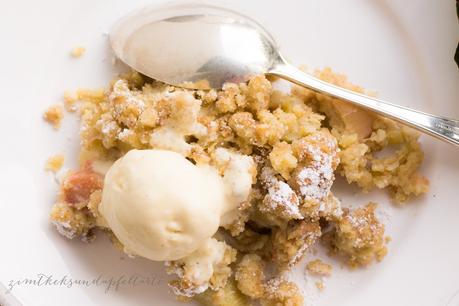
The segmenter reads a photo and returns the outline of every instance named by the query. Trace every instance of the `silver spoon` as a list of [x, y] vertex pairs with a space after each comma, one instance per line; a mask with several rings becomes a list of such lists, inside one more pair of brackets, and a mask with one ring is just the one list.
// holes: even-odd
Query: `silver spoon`
[[282, 57], [272, 36], [259, 24], [250, 18], [233, 11], [209, 5], [187, 3], [168, 5], [161, 7], [151, 7], [136, 11], [121, 19], [110, 32], [111, 45], [116, 55], [129, 66], [147, 76], [172, 85], [200, 89], [221, 88], [225, 82], [246, 82], [252, 76], [263, 73], [276, 76], [327, 95], [344, 100], [400, 122], [442, 140], [459, 146], [459, 120], [432, 115], [349, 91], [327, 83], [305, 73], [291, 65]]

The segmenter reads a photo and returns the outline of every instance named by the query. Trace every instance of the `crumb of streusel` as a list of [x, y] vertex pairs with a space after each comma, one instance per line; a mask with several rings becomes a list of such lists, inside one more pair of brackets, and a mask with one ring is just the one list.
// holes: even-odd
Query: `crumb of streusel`
[[64, 162], [64, 155], [60, 154], [58, 154], [53, 156], [52, 156], [49, 158], [48, 159], [45, 166], [45, 169], [50, 171], [55, 172], [59, 171], [62, 167]]
[[72, 57], [77, 58], [78, 58], [84, 55], [86, 51], [86, 48], [81, 46], [77, 46], [73, 48], [72, 49], [70, 53]]
[[317, 241], [321, 234], [321, 229], [319, 223], [306, 220], [296, 220], [294, 221], [290, 221], [286, 227], [275, 229], [272, 236], [271, 260], [276, 264], [279, 270], [288, 270], [298, 262], [301, 260], [307, 249]]
[[260, 256], [253, 254], [246, 254], [238, 264], [236, 270], [235, 275], [235, 279], [237, 282], [238, 289], [243, 293], [252, 298], [261, 298], [265, 293], [265, 283], [264, 266], [265, 264]]
[[261, 300], [261, 306], [304, 306], [304, 299], [300, 291], [295, 283], [285, 280], [281, 278], [273, 278], [268, 281], [266, 287], [266, 295]]
[[50, 215], [51, 221], [55, 226], [59, 233], [70, 239], [72, 239], [76, 237], [80, 237], [83, 241], [89, 241], [92, 234], [92, 230], [94, 226], [94, 219], [88, 214], [83, 210], [79, 210], [76, 208], [69, 207], [66, 203], [58, 202], [53, 207]]
[[59, 129], [61, 125], [61, 122], [63, 118], [64, 114], [63, 109], [61, 105], [52, 105], [47, 109], [43, 115], [43, 118], [55, 128], [53, 129]]
[[251, 304], [248, 297], [240, 292], [236, 285], [234, 278], [230, 278], [227, 283], [225, 287], [217, 291], [209, 290], [195, 296], [196, 301], [205, 306], [250, 306]]
[[325, 285], [323, 281], [321, 280], [317, 281], [315, 283], [316, 288], [320, 291], [324, 291], [325, 289]]
[[346, 259], [346, 263], [351, 267], [365, 266], [369, 264], [375, 259], [380, 262], [387, 253], [387, 249], [384, 234], [384, 225], [379, 221], [375, 215], [376, 204], [369, 202], [366, 206], [355, 209], [351, 211], [345, 211], [343, 218], [335, 224], [333, 230], [324, 236], [324, 240], [327, 244], [332, 252], [342, 256]]
[[[228, 280], [231, 275], [231, 269], [229, 265], [236, 260], [236, 250], [225, 243], [212, 238], [190, 256], [179, 260], [166, 262], [167, 274], [176, 274], [179, 279], [172, 280], [169, 284], [175, 294], [192, 297], [209, 289], [216, 291], [226, 286]], [[203, 279], [203, 274], [211, 272], [209, 278]], [[214, 254], [214, 256], [208, 256], [209, 253]]]
[[76, 111], [76, 109], [75, 105], [78, 100], [76, 93], [69, 91], [65, 91], [63, 95], [64, 106], [65, 108], [68, 112], [72, 112]]
[[317, 259], [311, 261], [307, 263], [306, 268], [306, 270], [310, 273], [314, 275], [321, 276], [331, 276], [332, 272], [332, 268], [333, 269], [331, 265], [326, 263], [319, 259]]

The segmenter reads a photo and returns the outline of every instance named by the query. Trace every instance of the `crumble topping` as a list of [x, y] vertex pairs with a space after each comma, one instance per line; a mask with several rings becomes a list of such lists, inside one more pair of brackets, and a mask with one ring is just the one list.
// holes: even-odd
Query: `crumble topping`
[[255, 299], [260, 299], [261, 305], [268, 306], [299, 306], [303, 305], [303, 298], [298, 288], [294, 283], [287, 281], [281, 277], [275, 277], [268, 280], [267, 281], [264, 273], [265, 266], [261, 257], [253, 254], [246, 254], [237, 265], [235, 278], [236, 280], [238, 289], [244, 294]]
[[320, 281], [316, 281], [315, 284], [316, 288], [320, 291], [326, 290], [325, 289], [325, 284], [323, 280], [318, 280]]
[[225, 286], [227, 281], [231, 274], [231, 270], [228, 266], [236, 259], [236, 251], [225, 243], [213, 239], [209, 239], [196, 251], [185, 258], [175, 261], [165, 263], [169, 274], [175, 274], [180, 278], [170, 282], [170, 286], [176, 295], [180, 295], [190, 297], [203, 292], [209, 288], [213, 290], [217, 290]]
[[202, 305], [209, 306], [250, 306], [251, 303], [248, 297], [241, 292], [237, 287], [234, 278], [230, 278], [227, 283], [226, 286], [217, 291], [211, 290], [207, 290], [200, 294], [195, 296], [194, 299]]
[[299, 209], [299, 200], [296, 194], [288, 184], [275, 178], [275, 173], [271, 168], [265, 167], [262, 171], [260, 179], [262, 183], [268, 191], [263, 200], [258, 207], [261, 212], [267, 214], [272, 214], [280, 217], [285, 220], [298, 219], [304, 219]]
[[264, 273], [265, 265], [261, 257], [255, 254], [246, 254], [238, 264], [236, 270], [235, 275], [235, 279], [237, 282], [238, 289], [244, 294], [252, 298], [260, 298], [264, 296], [266, 284], [265, 283], [265, 277]]
[[334, 180], [334, 175], [333, 173], [339, 162], [337, 154], [339, 150], [336, 142], [333, 138], [322, 133], [318, 133], [302, 139], [295, 144], [300, 160], [306, 161], [305, 167], [298, 167], [294, 174], [292, 183], [305, 201], [310, 202], [322, 202], [329, 193]]
[[332, 252], [345, 258], [348, 265], [351, 267], [365, 266], [369, 264], [375, 259], [378, 261], [382, 260], [387, 253], [386, 240], [384, 236], [385, 229], [383, 224], [379, 222], [375, 215], [376, 204], [369, 202], [366, 206], [355, 209], [351, 211], [347, 210], [345, 211], [342, 219], [336, 223], [332, 231], [324, 235], [324, 240]]
[[[106, 225], [98, 211], [104, 173], [94, 167], [101, 160], [110, 164], [132, 149], [165, 149], [178, 152], [200, 167], [215, 167], [231, 187], [227, 194], [234, 200], [234, 209], [225, 216], [227, 222], [205, 246], [190, 257], [167, 263], [167, 271], [178, 276], [170, 285], [177, 295], [193, 298], [207, 306], [247, 306], [254, 300], [266, 306], [288, 306], [303, 305], [303, 299], [296, 285], [282, 278], [281, 274], [300, 261], [306, 251], [320, 239], [332, 252], [352, 267], [364, 266], [383, 258], [387, 251], [383, 225], [374, 214], [375, 204], [351, 210], [341, 208], [341, 201], [330, 191], [336, 174], [365, 191], [375, 188], [386, 188], [396, 203], [403, 203], [428, 191], [428, 180], [418, 172], [423, 156], [418, 140], [419, 135], [408, 128], [338, 100], [295, 86], [287, 93], [273, 89], [271, 82], [263, 76], [256, 76], [246, 84], [225, 84], [221, 90], [187, 90], [163, 84], [133, 72], [116, 78], [107, 89], [89, 90], [81, 89], [63, 94], [66, 110], [75, 111], [81, 118], [81, 135], [80, 170], [72, 171], [63, 181], [58, 199], [51, 211], [51, 220], [59, 232], [69, 238], [78, 238], [88, 241], [94, 238], [93, 230], [100, 227], [120, 250], [127, 251]], [[326, 69], [318, 73], [319, 78], [364, 94], [363, 89], [350, 83], [345, 77]], [[313, 262], [308, 265], [308, 272], [324, 275], [332, 272], [326, 263]], [[49, 112], [49, 121], [59, 126], [62, 110]], [[268, 263], [274, 263], [276, 270], [272, 278], [267, 279], [264, 270]], [[393, 148], [394, 152], [382, 155], [387, 148]], [[318, 289], [325, 287], [323, 282], [317, 282]]]
[[45, 169], [56, 173], [58, 171], [62, 168], [64, 161], [64, 157], [62, 154], [58, 154], [58, 155], [51, 156], [47, 161], [45, 167]]
[[43, 116], [44, 120], [45, 120], [53, 126], [56, 130], [60, 128], [62, 119], [64, 115], [62, 106], [58, 105], [51, 105], [45, 112]]
[[72, 57], [77, 58], [81, 57], [82, 56], [83, 56], [86, 51], [87, 50], [83, 47], [81, 46], [77, 46], [73, 48], [70, 53]]
[[75, 93], [74, 93], [70, 91], [65, 91], [63, 95], [64, 106], [65, 108], [68, 112], [74, 112], [77, 110], [75, 106], [76, 103], [78, 99]]
[[321, 235], [321, 228], [318, 222], [314, 222], [303, 220], [297, 221], [290, 221], [285, 228], [274, 228], [272, 236], [272, 247], [271, 252], [272, 260], [277, 266], [279, 270], [288, 270], [302, 258], [308, 248], [316, 242]]
[[304, 306], [304, 300], [297, 286], [293, 283], [285, 280], [279, 277], [271, 279], [267, 282], [266, 291], [266, 298], [261, 299], [261, 306]]
[[321, 260], [320, 259], [316, 259], [309, 262], [306, 266], [306, 270], [310, 273], [317, 276], [331, 276], [332, 270], [332, 266], [329, 264], [325, 263]]

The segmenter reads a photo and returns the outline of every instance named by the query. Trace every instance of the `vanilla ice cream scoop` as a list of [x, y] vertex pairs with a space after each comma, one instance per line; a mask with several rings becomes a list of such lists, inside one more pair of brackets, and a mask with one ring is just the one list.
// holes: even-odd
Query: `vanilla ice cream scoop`
[[124, 156], [114, 163], [107, 173], [105, 178], [102, 201], [99, 207], [100, 212], [110, 228], [125, 247], [126, 252], [158, 261], [181, 259], [198, 249], [206, 239], [213, 236], [218, 229], [221, 215], [224, 210], [225, 200], [225, 192], [223, 182], [220, 176], [209, 169], [199, 168], [179, 154], [171, 151], [155, 150], [131, 150]]

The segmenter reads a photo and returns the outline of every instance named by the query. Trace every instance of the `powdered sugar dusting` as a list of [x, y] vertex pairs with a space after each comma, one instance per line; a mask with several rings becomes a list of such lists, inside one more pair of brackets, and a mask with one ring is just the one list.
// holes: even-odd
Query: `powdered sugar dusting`
[[101, 132], [106, 135], [108, 135], [117, 131], [119, 128], [116, 122], [114, 121], [103, 122], [102, 119], [98, 119], [100, 120], [96, 123], [99, 124], [103, 124], [102, 127]]
[[[145, 104], [143, 100], [132, 93], [133, 92], [129, 89], [128, 84], [126, 80], [121, 79], [117, 81], [116, 81], [114, 85], [113, 84], [113, 89], [109, 96], [109, 102], [113, 102], [118, 98], [123, 97], [124, 101], [123, 105], [129, 107], [129, 106], [133, 106], [142, 110], [143, 110]], [[115, 110], [116, 112], [116, 107]]]
[[121, 140], [124, 140], [131, 136], [135, 134], [135, 132], [127, 128], [125, 128], [118, 134], [118, 138]]
[[261, 182], [268, 190], [263, 202], [259, 207], [260, 211], [267, 213], [274, 212], [279, 212], [284, 218], [291, 219], [304, 219], [299, 209], [299, 200], [296, 194], [288, 184], [277, 179], [274, 174], [274, 170], [268, 167], [262, 169], [261, 178]]
[[[325, 143], [328, 148], [330, 149], [331, 153], [326, 153], [318, 146], [311, 143], [303, 143], [302, 148], [302, 154], [304, 159], [305, 155], [311, 159], [307, 166], [301, 169], [296, 176], [296, 182], [299, 187], [299, 191], [302, 197], [307, 201], [322, 201], [329, 193], [334, 180], [333, 165], [333, 160], [336, 156], [337, 149], [336, 146], [336, 141], [328, 138]], [[311, 140], [318, 140], [323, 141], [322, 137], [318, 135], [311, 137]]]
[[279, 290], [279, 287], [284, 280], [282, 277], [276, 277], [267, 281], [266, 285], [269, 291], [271, 292], [275, 292]]
[[306, 243], [304, 243], [298, 250], [297, 252], [290, 261], [289, 264], [289, 266], [292, 266], [296, 264], [303, 256], [306, 251], [310, 245]]
[[53, 220], [52, 223], [56, 228], [59, 233], [69, 239], [72, 239], [76, 237], [76, 232], [71, 226], [68, 222], [57, 221]]
[[343, 211], [341, 207], [341, 201], [331, 193], [330, 193], [326, 199], [325, 200], [320, 202], [319, 208], [319, 212], [321, 215], [328, 216], [332, 215], [330, 216], [340, 217], [343, 215]]

